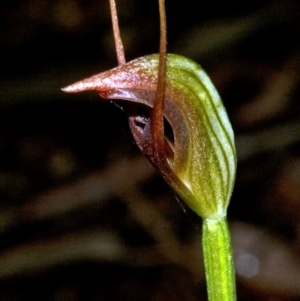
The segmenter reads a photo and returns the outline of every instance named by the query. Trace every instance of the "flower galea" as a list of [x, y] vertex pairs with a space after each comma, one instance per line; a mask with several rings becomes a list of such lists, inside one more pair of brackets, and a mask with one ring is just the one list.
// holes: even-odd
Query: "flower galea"
[[[163, 114], [164, 118], [169, 124], [172, 130], [172, 140], [164, 135], [163, 148], [158, 152], [153, 146], [156, 142], [150, 134], [151, 116], [133, 115], [128, 116], [131, 130], [136, 142], [142, 151], [147, 156], [163, 177], [179, 196], [199, 215], [204, 219], [220, 219], [226, 216], [227, 209], [233, 188], [236, 170], [236, 157], [233, 132], [225, 109], [218, 93], [205, 71], [197, 64], [191, 60], [178, 55], [168, 54], [166, 58], [166, 72]], [[155, 54], [136, 59], [112, 69], [77, 82], [63, 89], [65, 92], [96, 91], [103, 99], [119, 99], [143, 104], [151, 108], [154, 106], [157, 88], [159, 63], [159, 55]]]

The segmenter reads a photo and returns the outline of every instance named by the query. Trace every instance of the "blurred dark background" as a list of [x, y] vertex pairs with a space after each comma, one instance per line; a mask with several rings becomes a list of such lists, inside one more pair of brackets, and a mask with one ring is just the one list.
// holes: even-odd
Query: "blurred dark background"
[[[0, 229], [0, 301], [43, 300], [55, 301], [150, 300], [206, 300], [205, 285], [201, 249], [201, 220], [181, 204], [136, 147], [128, 129], [126, 113], [110, 102], [101, 100], [95, 93], [66, 95], [60, 91], [61, 87], [117, 65], [112, 35], [108, 0], [3, 0], [0, 4]], [[207, 70], [222, 96], [235, 130], [239, 164], [235, 189], [228, 215], [234, 246], [239, 300], [300, 301], [300, 101], [300, 2], [295, 0], [280, 1], [270, 0], [233, 1], [225, 0], [175, 2], [167, 0], [168, 34], [168, 51], [188, 56], [199, 63]], [[158, 51], [159, 29], [157, 1], [122, 0], [117, 2], [122, 35], [128, 60]]]

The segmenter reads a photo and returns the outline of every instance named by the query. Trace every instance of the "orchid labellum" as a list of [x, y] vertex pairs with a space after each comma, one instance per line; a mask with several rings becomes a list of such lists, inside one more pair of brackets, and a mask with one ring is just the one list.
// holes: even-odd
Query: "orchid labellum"
[[[159, 1], [161, 24], [161, 30], [160, 53], [142, 57], [126, 63], [119, 31], [115, 3], [111, 0], [111, 9], [119, 66], [111, 70], [95, 75], [64, 88], [64, 92], [78, 92], [90, 90], [96, 91], [103, 99], [119, 99], [139, 103], [149, 107], [150, 111], [149, 116], [133, 115], [129, 117], [129, 122], [132, 133], [137, 144], [142, 151], [150, 160], [166, 181], [182, 199], [204, 220], [203, 227], [203, 246], [204, 250], [206, 274], [208, 285], [208, 295], [210, 300], [235, 300], [234, 270], [232, 260], [230, 241], [226, 220], [226, 214], [234, 183], [236, 170], [236, 159], [233, 132], [225, 109], [219, 95], [207, 74], [198, 64], [182, 56], [171, 54], [166, 54], [166, 25], [164, 5], [163, 0]], [[172, 140], [165, 135], [164, 120], [169, 123], [172, 130]], [[225, 249], [219, 255], [220, 249]]]

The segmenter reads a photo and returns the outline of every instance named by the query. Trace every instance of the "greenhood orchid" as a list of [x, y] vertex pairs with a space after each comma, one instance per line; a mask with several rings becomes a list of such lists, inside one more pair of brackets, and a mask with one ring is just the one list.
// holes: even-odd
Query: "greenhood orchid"
[[[236, 162], [233, 132], [225, 110], [219, 95], [208, 76], [201, 67], [194, 62], [184, 57], [168, 53], [166, 63], [166, 87], [163, 113], [172, 128], [174, 139], [174, 144], [165, 138], [165, 150], [167, 158], [166, 164], [160, 164], [160, 160], [156, 160], [149, 144], [149, 119], [141, 116], [131, 116], [129, 120], [133, 135], [139, 147], [152, 162], [168, 183], [183, 200], [199, 215], [204, 218], [217, 219], [225, 217], [235, 178]], [[139, 103], [152, 107], [156, 94], [159, 56], [154, 54], [136, 59], [118, 67], [83, 80], [64, 88], [65, 92], [77, 92], [91, 90], [98, 92], [102, 98], [127, 100]]]
[[[189, 207], [203, 218], [202, 236], [204, 260], [209, 301], [236, 301], [234, 268], [230, 238], [226, 218], [227, 209], [233, 188], [236, 170], [236, 157], [233, 132], [225, 109], [218, 93], [207, 74], [198, 64], [182, 56], [171, 54], [166, 54], [166, 24], [164, 0], [159, 0], [161, 26], [160, 53], [142, 57], [126, 63], [118, 25], [115, 1], [110, 0], [113, 27], [119, 66], [115, 68], [77, 82], [63, 89], [66, 92], [96, 91], [104, 99], [118, 99], [141, 104], [150, 108], [149, 116], [136, 113], [129, 114], [129, 124], [136, 143], [166, 181]], [[169, 123], [172, 133], [171, 138], [166, 134], [165, 123]]]

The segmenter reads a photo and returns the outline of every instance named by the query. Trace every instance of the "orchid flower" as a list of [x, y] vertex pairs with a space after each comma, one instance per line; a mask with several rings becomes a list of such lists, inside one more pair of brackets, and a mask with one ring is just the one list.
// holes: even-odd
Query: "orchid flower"
[[[130, 116], [129, 120], [131, 129], [136, 142], [142, 151], [146, 155], [168, 183], [183, 200], [199, 215], [204, 218], [217, 219], [225, 217], [235, 177], [236, 160], [232, 129], [219, 95], [208, 76], [201, 67], [194, 62], [184, 57], [168, 53], [167, 60], [166, 87], [164, 109], [163, 113], [172, 128], [174, 139], [173, 143], [165, 138], [163, 151], [166, 155], [166, 161], [162, 158], [157, 158], [153, 152], [149, 132], [150, 128], [149, 123], [151, 119], [140, 116]], [[66, 87], [63, 91], [70, 92], [78, 92], [92, 90], [98, 92], [101, 97], [107, 99], [119, 99], [136, 102], [153, 108], [158, 79], [157, 74], [159, 62], [159, 56], [155, 54], [139, 58], [113, 69], [93, 76]]]
[[[129, 115], [129, 123], [134, 139], [141, 150], [149, 159], [165, 180], [188, 206], [203, 218], [203, 243], [209, 300], [235, 300], [234, 272], [229, 234], [226, 221], [226, 214], [234, 183], [236, 170], [236, 157], [233, 131], [226, 112], [219, 95], [207, 74], [198, 64], [187, 58], [173, 54], [166, 54], [166, 41], [165, 14], [163, 0], [159, 0], [161, 21], [161, 34], [160, 53], [142, 57], [126, 63], [122, 45], [118, 30], [115, 3], [111, 0], [112, 17], [118, 55], [119, 66], [115, 68], [82, 80], [66, 87], [62, 91], [69, 92], [96, 91], [104, 99], [118, 99], [142, 104], [150, 108], [150, 116], [136, 115]], [[167, 121], [172, 129], [172, 140], [166, 136], [164, 125]]]

